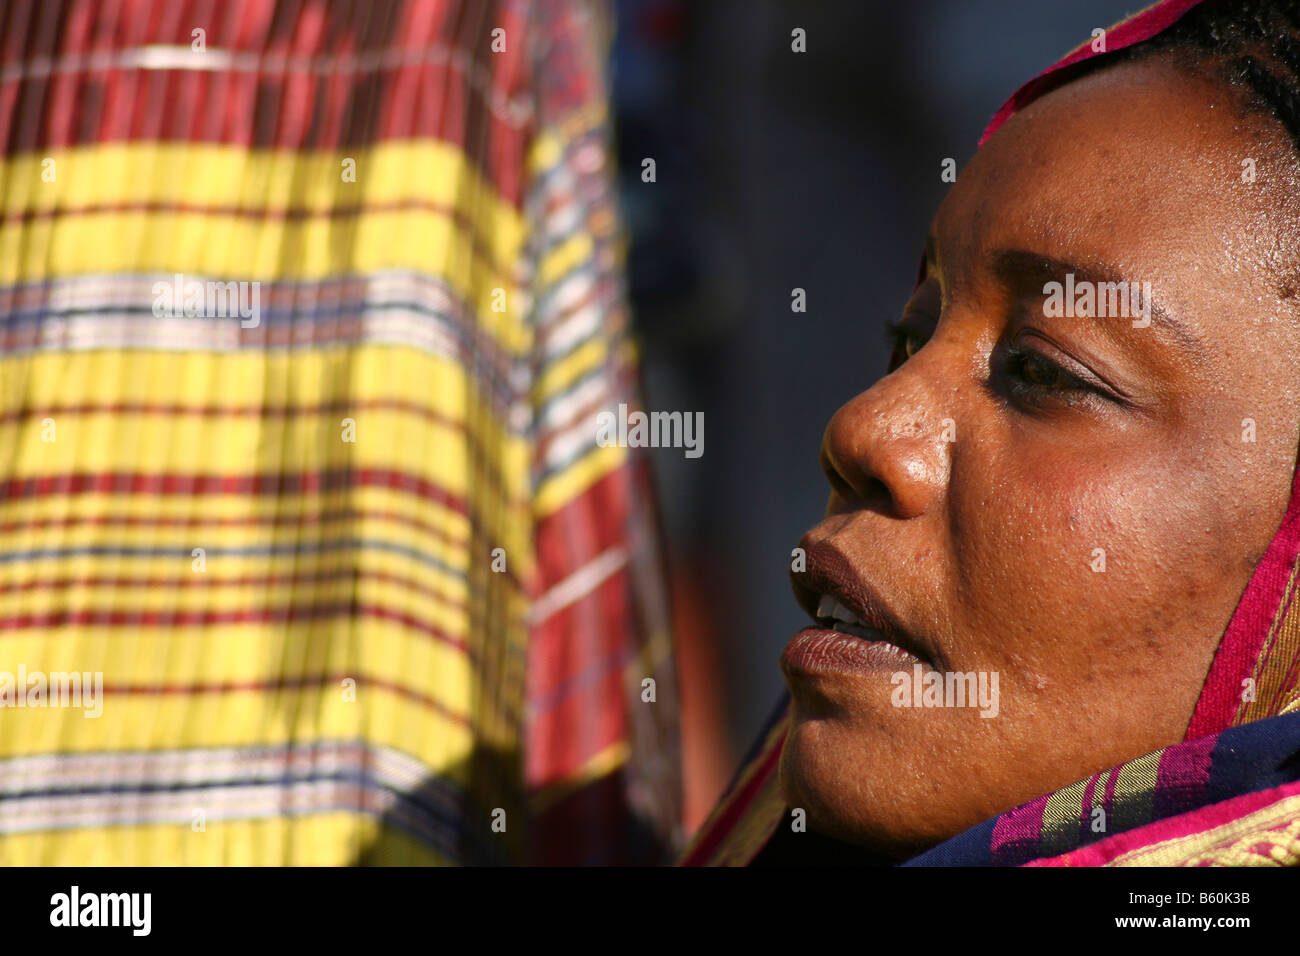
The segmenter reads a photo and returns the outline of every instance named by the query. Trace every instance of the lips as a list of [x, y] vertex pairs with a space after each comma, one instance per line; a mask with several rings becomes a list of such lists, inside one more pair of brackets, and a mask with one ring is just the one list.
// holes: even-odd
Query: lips
[[833, 632], [871, 643], [884, 643], [930, 665], [936, 656], [925, 640], [907, 630], [871, 586], [857, 572], [850, 561], [835, 547], [825, 542], [805, 545], [806, 571], [791, 573], [793, 588], [797, 599], [823, 632]]

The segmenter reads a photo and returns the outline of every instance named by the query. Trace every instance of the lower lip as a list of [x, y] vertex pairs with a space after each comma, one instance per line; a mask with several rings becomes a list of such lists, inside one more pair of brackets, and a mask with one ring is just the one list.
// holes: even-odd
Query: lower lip
[[883, 672], [891, 673], [905, 669], [909, 671], [920, 659], [885, 641], [874, 641], [822, 628], [810, 627], [798, 632], [787, 646], [781, 658], [781, 668], [788, 673], [813, 675], [822, 674], [837, 674], [860, 675]]

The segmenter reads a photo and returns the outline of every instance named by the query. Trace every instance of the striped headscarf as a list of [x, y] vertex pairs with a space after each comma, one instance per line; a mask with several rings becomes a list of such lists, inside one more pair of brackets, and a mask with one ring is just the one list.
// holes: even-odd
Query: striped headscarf
[[610, 23], [590, 0], [15, 0], [0, 11], [0, 197], [0, 864], [650, 863], [671, 853], [679, 814], [675, 676], [645, 461], [596, 442], [596, 413], [638, 400], [605, 101]]
[[[1183, 741], [1112, 768], [1003, 813], [911, 859], [904, 865], [1300, 865], [1300, 467], [1296, 470], [1286, 517], [1260, 560], [1222, 638]], [[681, 858], [683, 865], [745, 865], [754, 861], [789, 817], [776, 777], [781, 750], [789, 724], [789, 697], [784, 695], [721, 800]], [[1202, 0], [1165, 0], [1106, 30], [1104, 45], [1089, 40], [1016, 92], [997, 113], [980, 140], [981, 145], [1018, 110], [1071, 77], [1070, 67], [1099, 55], [1124, 50], [1169, 28]]]

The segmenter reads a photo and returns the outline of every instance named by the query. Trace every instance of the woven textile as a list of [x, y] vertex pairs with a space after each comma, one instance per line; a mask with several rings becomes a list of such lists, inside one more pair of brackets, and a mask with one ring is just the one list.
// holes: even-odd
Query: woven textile
[[[612, 27], [597, 4], [573, 0], [342, 2], [307, 0], [17, 1], [2, 7], [0, 71], [0, 672], [16, 675], [0, 715], [0, 864], [650, 863], [671, 850], [679, 809], [673, 660], [645, 462], [596, 441], [595, 414], [638, 399], [612, 175], [604, 64]], [[31, 674], [102, 675], [102, 714], [32, 700]], [[642, 701], [643, 679], [656, 681], [656, 701]]]

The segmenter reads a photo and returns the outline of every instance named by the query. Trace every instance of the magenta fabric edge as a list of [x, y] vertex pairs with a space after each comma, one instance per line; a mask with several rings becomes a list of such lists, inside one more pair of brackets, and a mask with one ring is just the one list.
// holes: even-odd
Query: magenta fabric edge
[[1186, 740], [1227, 729], [1233, 725], [1238, 711], [1243, 680], [1252, 675], [1275, 615], [1279, 611], [1290, 574], [1300, 552], [1300, 463], [1294, 474], [1288, 509], [1279, 528], [1249, 582], [1216, 652], [1187, 731]]
[[1153, 795], [1152, 818], [1159, 819], [1194, 809], [1201, 805], [1210, 781], [1214, 750], [1218, 742], [1217, 733], [1164, 749], [1158, 762], [1156, 786]]
[[1165, 0], [1109, 28], [1107, 32], [1107, 49], [1097, 54], [1091, 48], [1090, 43], [1086, 43], [1021, 86], [998, 110], [986, 128], [977, 145], [981, 148], [1004, 122], [1034, 99], [1046, 92], [1048, 87], [1056, 81], [1058, 71], [1095, 57], [1107, 55], [1148, 39], [1167, 28], [1191, 9], [1199, 5], [1204, 0]]
[[1085, 847], [1051, 858], [1029, 861], [1023, 866], [1095, 866], [1102, 865], [1129, 851], [1164, 841], [1187, 836], [1238, 820], [1242, 817], [1286, 798], [1300, 795], [1300, 781], [1295, 781], [1278, 787], [1237, 796], [1180, 816], [1160, 820], [1113, 836]]
[[991, 837], [990, 853], [995, 864], [1003, 863], [1005, 857], [1016, 854], [1017, 847], [1029, 844], [1033, 846], [1035, 855], [1040, 852], [1044, 811], [1048, 800], [1055, 793], [1048, 793], [1016, 808], [999, 815], [996, 820]]
[[[1092, 811], [1096, 796], [1098, 784], [1101, 784], [1103, 776], [1109, 777], [1109, 770], [1091, 776], [1085, 786], [1079, 808], [1078, 829], [1078, 835], [1075, 842], [1076, 846], [1084, 841], [1091, 825]], [[1102, 784], [1102, 793], [1104, 799], [1105, 785]]]
[[1110, 814], [1114, 805], [1115, 793], [1118, 783], [1119, 775], [1123, 765], [1110, 768], [1104, 792], [1104, 801], [1103, 806], [1107, 814]]

